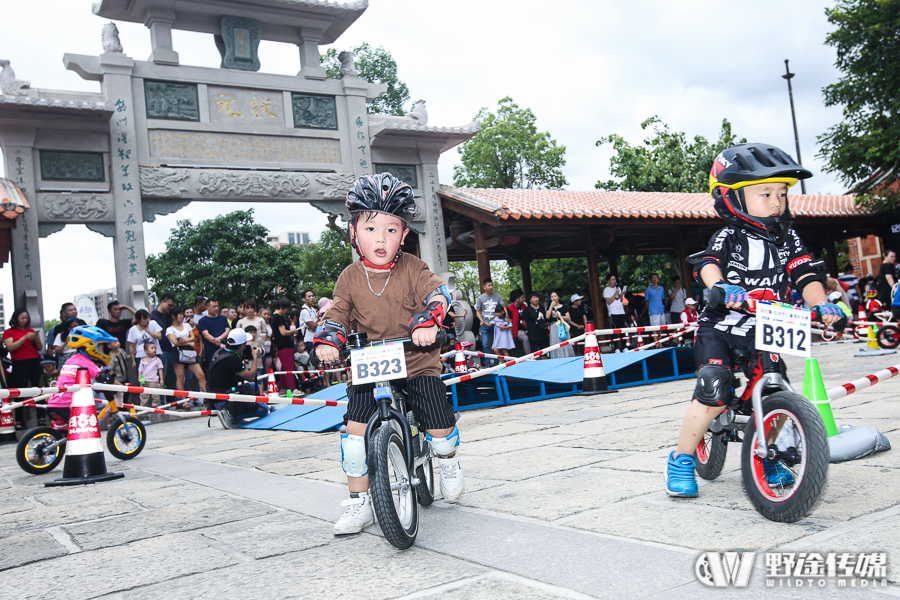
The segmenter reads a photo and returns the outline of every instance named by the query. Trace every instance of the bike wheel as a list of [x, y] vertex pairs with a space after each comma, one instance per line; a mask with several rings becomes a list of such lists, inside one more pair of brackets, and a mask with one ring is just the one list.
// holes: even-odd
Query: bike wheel
[[[423, 464], [416, 468], [415, 475], [420, 482], [416, 487], [417, 499], [420, 506], [429, 506], [433, 503], [434, 497], [434, 474], [431, 454], [428, 448], [429, 455], [427, 459]], [[411, 411], [407, 415], [410, 425], [416, 427], [417, 434], [413, 436], [412, 444], [414, 457], [421, 456], [423, 446], [425, 445], [424, 436], [421, 431], [418, 431], [418, 426]]]
[[117, 419], [111, 424], [107, 434], [107, 445], [110, 452], [113, 456], [121, 460], [129, 460], [139, 455], [146, 443], [146, 431], [144, 426], [137, 418], [126, 415], [124, 423]]
[[786, 485], [780, 482], [770, 483], [765, 472], [764, 461], [753, 452], [757, 447], [755, 419], [751, 419], [746, 426], [742, 450], [742, 475], [745, 491], [757, 511], [769, 520], [780, 522], [794, 522], [809, 514], [818, 502], [826, 482], [830, 455], [825, 428], [817, 411], [805, 398], [795, 393], [782, 391], [770, 395], [763, 400], [763, 420], [767, 436], [780, 424], [779, 435], [774, 444], [766, 443], [771, 449], [774, 445], [779, 455], [770, 462], [779, 464], [793, 476], [794, 482]]
[[370, 495], [372, 499], [374, 511], [382, 531], [389, 542], [398, 549], [407, 549], [413, 544], [417, 535], [418, 523], [418, 508], [415, 489], [411, 484], [411, 478], [406, 464], [405, 449], [401, 436], [391, 427], [380, 427], [372, 434], [368, 456], [370, 481]]
[[719, 476], [722, 470], [725, 460], [727, 452], [727, 444], [722, 433], [715, 434], [708, 430], [707, 431], [695, 450], [695, 468], [698, 475], [702, 478], [708, 480], [713, 480]]
[[900, 343], [900, 328], [892, 326], [884, 326], [878, 330], [876, 337], [878, 345], [882, 348], [887, 349], [895, 349]]
[[16, 445], [16, 458], [20, 467], [28, 473], [36, 475], [49, 472], [58, 466], [64, 456], [64, 445], [59, 445], [47, 451], [48, 446], [65, 436], [65, 432], [60, 432], [50, 427], [43, 426], [34, 428], [26, 432]]

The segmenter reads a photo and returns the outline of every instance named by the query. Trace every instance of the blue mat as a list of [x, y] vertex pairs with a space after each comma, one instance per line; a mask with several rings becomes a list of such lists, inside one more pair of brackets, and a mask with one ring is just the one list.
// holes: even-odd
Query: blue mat
[[[566, 358], [524, 362], [506, 368], [498, 372], [498, 376], [523, 380], [573, 384], [583, 382], [584, 357], [570, 357]], [[602, 359], [604, 369], [607, 374], [620, 370], [658, 354], [673, 351], [670, 349], [653, 350], [629, 352], [616, 354], [603, 354]]]
[[317, 407], [317, 410], [313, 411], [295, 419], [273, 428], [277, 430], [290, 431], [321, 432], [337, 429], [343, 422], [343, 418], [346, 411], [346, 407]]
[[273, 429], [281, 425], [318, 409], [323, 407], [314, 406], [292, 405], [285, 405], [266, 416], [241, 426], [241, 428], [258, 429]]

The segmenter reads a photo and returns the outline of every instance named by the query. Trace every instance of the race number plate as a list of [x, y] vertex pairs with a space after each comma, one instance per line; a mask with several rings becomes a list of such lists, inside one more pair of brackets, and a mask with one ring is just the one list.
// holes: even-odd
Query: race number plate
[[803, 310], [760, 302], [756, 303], [756, 349], [782, 354], [786, 354], [810, 358], [811, 346], [811, 311]]
[[402, 379], [407, 378], [407, 367], [405, 359], [404, 347], [402, 343], [379, 345], [351, 350], [352, 378], [353, 385], [389, 380]]

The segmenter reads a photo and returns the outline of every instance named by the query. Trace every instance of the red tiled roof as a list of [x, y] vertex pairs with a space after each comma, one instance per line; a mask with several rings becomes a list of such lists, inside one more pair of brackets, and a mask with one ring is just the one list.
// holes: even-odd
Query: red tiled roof
[[[581, 218], [717, 218], [710, 195], [699, 193], [681, 193], [602, 191], [568, 191], [546, 190], [458, 188], [441, 184], [439, 194], [504, 219]], [[802, 195], [789, 197], [791, 212], [796, 216], [834, 217], [869, 215], [868, 211], [857, 206], [852, 195]]]

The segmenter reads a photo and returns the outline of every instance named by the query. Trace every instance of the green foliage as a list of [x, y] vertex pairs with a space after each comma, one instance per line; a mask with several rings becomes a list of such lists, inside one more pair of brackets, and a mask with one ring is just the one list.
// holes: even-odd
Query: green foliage
[[296, 267], [300, 259], [301, 248], [292, 244], [276, 249], [266, 243], [267, 228], [254, 222], [252, 209], [247, 211], [237, 211], [199, 222], [195, 227], [190, 220], [180, 220], [167, 241], [165, 252], [147, 257], [148, 275], [153, 282], [152, 289], [157, 295], [169, 292], [183, 305], [191, 305], [195, 296], [201, 295], [218, 299], [222, 305], [234, 306], [240, 298], [254, 298], [259, 303], [271, 303], [283, 295], [299, 303], [300, 279]]
[[655, 115], [640, 124], [644, 130], [653, 125], [652, 134], [644, 140], [643, 145], [632, 146], [621, 136], [614, 134], [596, 141], [597, 147], [611, 142], [616, 153], [611, 159], [610, 172], [622, 180], [597, 181], [595, 188], [607, 190], [702, 193], [709, 192], [709, 173], [716, 155], [723, 150], [738, 143], [745, 143], [746, 139], [736, 140], [730, 123], [727, 119], [723, 120], [719, 139], [714, 145], [701, 136], [695, 136], [692, 143], [688, 143], [686, 133], [673, 131]]
[[476, 116], [476, 120], [481, 121], [481, 128], [478, 134], [460, 146], [462, 165], [454, 167], [454, 185], [462, 187], [492, 188], [560, 189], [568, 183], [561, 170], [565, 163], [565, 146], [559, 146], [547, 132], [538, 132], [535, 124], [536, 118], [530, 109], [520, 109], [509, 96], [500, 100], [496, 115], [483, 107]]
[[841, 180], [859, 194], [858, 201], [880, 210], [891, 210], [900, 203], [900, 142], [900, 35], [900, 0], [837, 0], [835, 8], [825, 10], [831, 24], [838, 28], [826, 37], [826, 44], [834, 47], [837, 53], [836, 66], [844, 73], [839, 81], [823, 88], [825, 106], [843, 106], [843, 121], [818, 138], [821, 145], [819, 156], [825, 159], [827, 172], [839, 173]]
[[[473, 261], [454, 261], [449, 263], [449, 269], [455, 276], [455, 287], [462, 292], [465, 300], [473, 306], [481, 292], [481, 288], [478, 274], [477, 263]], [[511, 291], [517, 287], [521, 288], [519, 269], [509, 267], [505, 261], [493, 259], [490, 263], [491, 271], [491, 278], [494, 284], [494, 291], [506, 302]]]
[[61, 320], [58, 318], [51, 319], [45, 320], [44, 327], [45, 332], [48, 332], [58, 325], [61, 324]]
[[[388, 87], [386, 93], [368, 104], [368, 113], [402, 116], [406, 113], [403, 106], [411, 98], [406, 84], [399, 79], [397, 63], [389, 52], [382, 47], [372, 48], [367, 42], [354, 47], [351, 51], [354, 57], [355, 67], [360, 77], [371, 83], [385, 83]], [[339, 78], [341, 64], [338, 57], [341, 51], [335, 48], [330, 48], [325, 53], [320, 55], [321, 64], [325, 67], [328, 78], [335, 79]]]
[[352, 261], [352, 253], [350, 248], [344, 241], [340, 233], [331, 229], [326, 229], [322, 235], [318, 243], [311, 243], [299, 247], [299, 255], [296, 269], [301, 290], [312, 289], [317, 297], [327, 297], [332, 298], [335, 284], [340, 274]]

